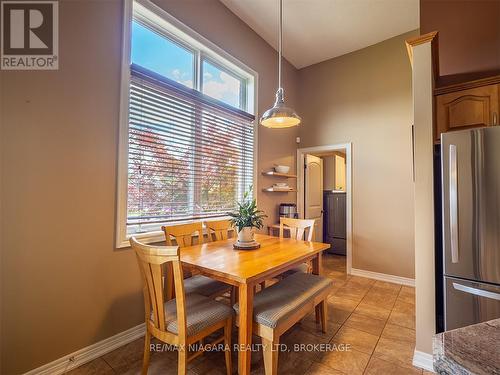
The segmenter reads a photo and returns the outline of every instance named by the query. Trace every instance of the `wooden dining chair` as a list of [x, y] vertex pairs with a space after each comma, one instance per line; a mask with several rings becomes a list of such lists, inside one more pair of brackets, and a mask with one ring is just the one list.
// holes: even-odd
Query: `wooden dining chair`
[[300, 240], [312, 241], [314, 230], [315, 219], [294, 219], [290, 218], [280, 217], [279, 237], [282, 238], [284, 237], [284, 227], [287, 227], [290, 233], [290, 237], [295, 239]]
[[[334, 282], [329, 278], [317, 275], [297, 272], [289, 277], [270, 286], [255, 295], [253, 301], [253, 321], [252, 334], [261, 337], [265, 369], [265, 375], [276, 375], [278, 371], [278, 357], [280, 338], [286, 331], [316, 308], [320, 312], [321, 329], [324, 334], [327, 330], [327, 299]], [[233, 306], [237, 314], [239, 314], [239, 302]], [[240, 322], [237, 317], [236, 322]]]
[[205, 221], [205, 226], [207, 229], [209, 240], [219, 241], [228, 239], [230, 230], [233, 228], [231, 222], [228, 220], [217, 220], [215, 221]]
[[[207, 221], [204, 223], [207, 229], [209, 238], [216, 241], [227, 240], [229, 237], [229, 231], [233, 228], [231, 222], [228, 220], [221, 220], [217, 221]], [[231, 295], [231, 303], [236, 302], [236, 298], [238, 298], [237, 288], [232, 286]], [[260, 283], [260, 288], [263, 289], [265, 288], [265, 281]]]
[[[233, 226], [229, 220], [218, 220], [216, 221], [206, 221], [204, 224], [207, 229], [210, 240], [217, 241], [227, 240], [229, 237], [229, 233]], [[237, 301], [238, 295], [238, 291], [236, 286], [232, 286], [230, 294], [230, 302], [232, 306]], [[265, 288], [265, 282], [261, 282], [261, 289]]]
[[[227, 240], [229, 237], [229, 231], [234, 228], [229, 220], [219, 220], [217, 221], [205, 221], [204, 224], [207, 229], [210, 240], [217, 241]], [[230, 300], [232, 306], [237, 300], [238, 296], [238, 292], [237, 287], [233, 286], [231, 289]], [[265, 280], [259, 284], [261, 289], [265, 288]]]
[[[171, 246], [175, 243], [181, 248], [204, 243], [203, 226], [201, 222], [183, 224], [161, 227], [165, 234], [166, 242], [167, 246]], [[231, 286], [222, 282], [210, 278], [202, 275], [193, 275], [191, 270], [185, 268], [185, 272], [190, 276], [185, 279], [184, 284], [186, 294], [193, 293], [200, 294], [207, 297], [214, 298], [232, 290]], [[173, 272], [167, 272], [167, 278], [166, 299], [173, 298], [174, 294], [173, 283]]]
[[[183, 275], [178, 246], [152, 246], [141, 244], [132, 236], [130, 243], [135, 252], [143, 282], [146, 331], [142, 375], [147, 374], [149, 365], [151, 336], [155, 337], [165, 343], [177, 346], [178, 350], [178, 374], [186, 374], [187, 363], [200, 355], [205, 351], [214, 349], [220, 343], [224, 342], [226, 367], [228, 375], [232, 373], [231, 354], [231, 336], [233, 309], [226, 305], [198, 294], [185, 294]], [[168, 301], [164, 299], [164, 285], [163, 281], [165, 264], [171, 264], [174, 275], [175, 298]], [[219, 329], [223, 329], [223, 335], [209, 344], [202, 345], [190, 355], [190, 346], [199, 342]]]
[[[280, 217], [279, 237], [284, 239], [284, 229], [286, 226], [289, 231], [291, 238], [299, 240], [312, 241], [313, 237], [315, 220], [313, 219], [296, 219]], [[303, 263], [303, 264], [284, 273], [283, 276], [288, 276], [293, 273], [298, 272], [311, 273], [311, 267], [309, 263]]]
[[[196, 243], [201, 244], [204, 243], [203, 227], [202, 222], [196, 222], [192, 223], [182, 224], [177, 225], [165, 226], [161, 226], [165, 234], [167, 247], [168, 246], [174, 245], [174, 241], [180, 248], [195, 245]], [[197, 243], [195, 240], [197, 237]]]

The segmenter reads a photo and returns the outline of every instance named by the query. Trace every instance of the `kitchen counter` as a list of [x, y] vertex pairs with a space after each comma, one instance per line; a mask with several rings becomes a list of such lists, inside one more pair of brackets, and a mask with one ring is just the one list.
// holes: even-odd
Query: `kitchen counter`
[[473, 374], [482, 375], [500, 374], [500, 319], [495, 319], [490, 321], [477, 324], [441, 333], [434, 336], [433, 343], [433, 353], [434, 369], [438, 374], [463, 375]]

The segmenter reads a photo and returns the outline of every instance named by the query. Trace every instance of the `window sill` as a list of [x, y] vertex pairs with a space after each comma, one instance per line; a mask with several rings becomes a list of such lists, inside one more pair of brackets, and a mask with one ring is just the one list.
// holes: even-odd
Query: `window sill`
[[130, 246], [129, 239], [133, 236], [134, 236], [143, 243], [146, 244], [156, 243], [165, 241], [165, 237], [164, 232], [160, 231], [152, 231], [154, 232], [139, 233], [132, 235], [127, 235], [125, 239], [118, 244], [117, 243], [117, 248], [129, 248]]
[[[155, 231], [132, 234], [126, 236], [126, 238], [117, 244], [117, 249], [130, 248], [129, 239], [133, 236], [141, 242], [145, 244], [160, 243], [161, 241], [165, 245], [165, 236], [164, 232], [160, 230]], [[191, 221], [183, 221], [168, 223], [171, 225], [177, 225], [189, 223], [196, 222], [196, 219]], [[205, 221], [203, 221], [203, 235], [207, 237], [208, 233], [205, 225]], [[228, 217], [222, 217], [216, 219], [218, 220], [227, 220], [231, 217], [227, 216]], [[232, 228], [228, 231], [235, 231]], [[197, 237], [196, 235], [192, 237]]]

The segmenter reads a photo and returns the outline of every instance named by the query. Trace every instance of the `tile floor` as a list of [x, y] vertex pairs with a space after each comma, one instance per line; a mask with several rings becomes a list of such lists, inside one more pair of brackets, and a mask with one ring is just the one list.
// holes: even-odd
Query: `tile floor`
[[[345, 274], [345, 257], [326, 254], [323, 258], [324, 274], [333, 279], [335, 284], [328, 302], [329, 324], [327, 333], [322, 333], [315, 322], [314, 314], [309, 315], [300, 323], [290, 329], [281, 339], [292, 350], [295, 344], [334, 344], [338, 348], [350, 346], [350, 350], [339, 351], [286, 351], [279, 354], [279, 374], [286, 374], [331, 375], [338, 374], [423, 374], [428, 373], [412, 366], [412, 360], [415, 342], [415, 303], [414, 288]], [[87, 364], [69, 372], [70, 375], [105, 374], [140, 374], [143, 354], [143, 339], [139, 339], [125, 346], [115, 350]], [[221, 352], [206, 353], [188, 364], [189, 373], [194, 375], [209, 374], [225, 374], [224, 356]], [[177, 374], [177, 352], [172, 352], [152, 353], [149, 374]], [[264, 369], [261, 352], [254, 352], [252, 356], [252, 374], [264, 374]], [[237, 367], [237, 355], [233, 352], [233, 369], [235, 374]], [[237, 340], [237, 333], [234, 329], [233, 340]], [[254, 338], [254, 342], [260, 342], [258, 338]]]

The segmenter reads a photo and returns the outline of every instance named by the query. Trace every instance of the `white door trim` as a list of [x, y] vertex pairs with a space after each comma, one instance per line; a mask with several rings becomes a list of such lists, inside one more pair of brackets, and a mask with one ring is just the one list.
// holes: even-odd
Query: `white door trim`
[[346, 213], [347, 249], [346, 253], [347, 273], [351, 275], [352, 261], [352, 147], [351, 143], [343, 143], [341, 144], [327, 145], [297, 149], [297, 205], [298, 213], [300, 218], [304, 218], [304, 155], [334, 151], [345, 150], [346, 154]]

